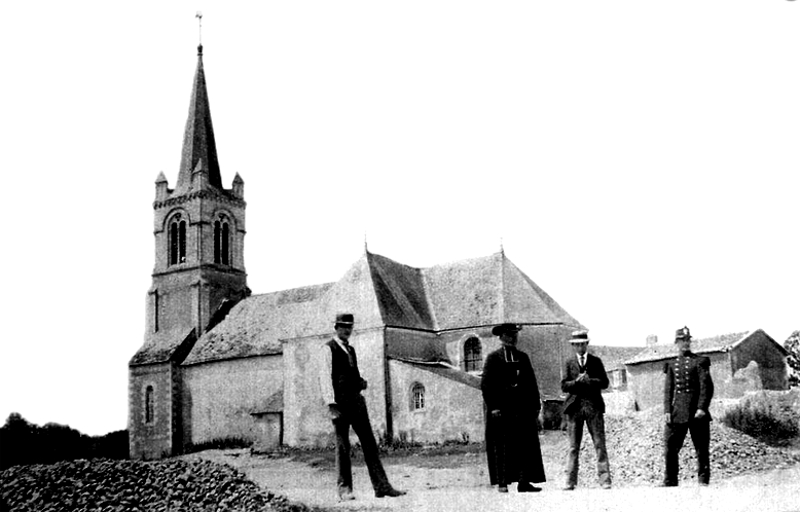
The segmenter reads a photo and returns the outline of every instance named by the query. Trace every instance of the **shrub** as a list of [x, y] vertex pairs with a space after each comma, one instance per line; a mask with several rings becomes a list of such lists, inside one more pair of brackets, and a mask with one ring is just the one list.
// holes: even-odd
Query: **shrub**
[[769, 396], [763, 394], [752, 397], [748, 397], [732, 408], [725, 412], [721, 421], [726, 425], [767, 443], [772, 444], [786, 444], [800, 435], [800, 414], [791, 407], [791, 405], [780, 401], [770, 400]]
[[226, 438], [216, 438], [205, 442], [187, 445], [184, 449], [184, 453], [190, 453], [213, 449], [218, 449], [222, 450], [227, 449], [232, 449], [247, 448], [251, 447], [253, 443], [247, 439], [236, 437], [228, 437]]

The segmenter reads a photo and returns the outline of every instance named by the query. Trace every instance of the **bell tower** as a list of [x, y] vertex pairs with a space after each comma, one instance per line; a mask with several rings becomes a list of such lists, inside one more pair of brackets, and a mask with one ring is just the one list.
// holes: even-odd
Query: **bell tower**
[[159, 174], [155, 184], [154, 219], [155, 263], [148, 303], [147, 336], [184, 336], [194, 328], [197, 338], [205, 331], [213, 314], [224, 300], [241, 298], [248, 293], [243, 255], [245, 228], [244, 182], [237, 172], [230, 189], [223, 188], [217, 155], [203, 64], [203, 48], [200, 44], [187, 121], [185, 127], [180, 168], [175, 189], [170, 189], [163, 173]]
[[200, 43], [183, 141], [180, 166], [175, 186], [173, 190], [162, 172], [156, 178], [153, 225], [155, 256], [151, 287], [147, 295], [145, 342], [129, 363], [129, 444], [131, 458], [150, 459], [181, 453], [186, 433], [184, 429], [183, 392], [181, 364], [193, 347], [197, 339], [227, 312], [232, 305], [250, 294], [246, 281], [244, 258], [245, 214], [244, 183], [237, 172], [229, 189], [223, 188], [217, 154], [203, 63], [203, 47]]

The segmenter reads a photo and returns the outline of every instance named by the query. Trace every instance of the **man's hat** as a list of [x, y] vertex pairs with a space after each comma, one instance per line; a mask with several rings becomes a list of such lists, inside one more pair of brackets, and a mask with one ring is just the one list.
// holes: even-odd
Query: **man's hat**
[[573, 332], [572, 332], [571, 336], [570, 343], [588, 343], [590, 340], [587, 330], [578, 330]]
[[352, 326], [354, 323], [354, 315], [349, 313], [338, 313], [336, 317], [335, 325], [348, 325]]
[[514, 332], [518, 332], [522, 330], [522, 326], [517, 324], [509, 323], [505, 323], [495, 326], [491, 331], [493, 335], [498, 336], [507, 333]]
[[688, 327], [684, 326], [683, 328], [677, 330], [675, 334], [675, 340], [676, 342], [682, 340], [691, 340], [692, 336], [691, 338], [690, 332]]

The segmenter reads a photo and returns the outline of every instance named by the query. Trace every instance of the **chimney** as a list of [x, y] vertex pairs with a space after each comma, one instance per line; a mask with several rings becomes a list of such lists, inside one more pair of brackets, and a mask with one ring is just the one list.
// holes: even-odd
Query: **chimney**
[[652, 347], [658, 344], [658, 339], [657, 335], [653, 334], [647, 336], [646, 341], [646, 346], [648, 347]]

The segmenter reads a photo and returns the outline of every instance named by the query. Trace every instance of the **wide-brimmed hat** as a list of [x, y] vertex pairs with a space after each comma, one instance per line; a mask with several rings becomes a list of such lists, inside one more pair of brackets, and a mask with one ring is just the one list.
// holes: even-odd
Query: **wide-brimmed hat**
[[684, 327], [677, 330], [675, 334], [675, 341], [687, 340], [691, 340], [692, 339], [689, 328], [685, 326]]
[[514, 332], [514, 333], [518, 332], [522, 330], [522, 326], [517, 324], [509, 323], [503, 323], [492, 328], [492, 335], [499, 336], [503, 334], [508, 333]]
[[349, 313], [338, 313], [336, 316], [335, 325], [347, 325], [352, 326], [354, 323], [354, 315]]
[[571, 333], [571, 337], [569, 341], [571, 343], [588, 343], [590, 340], [587, 330], [577, 330]]

